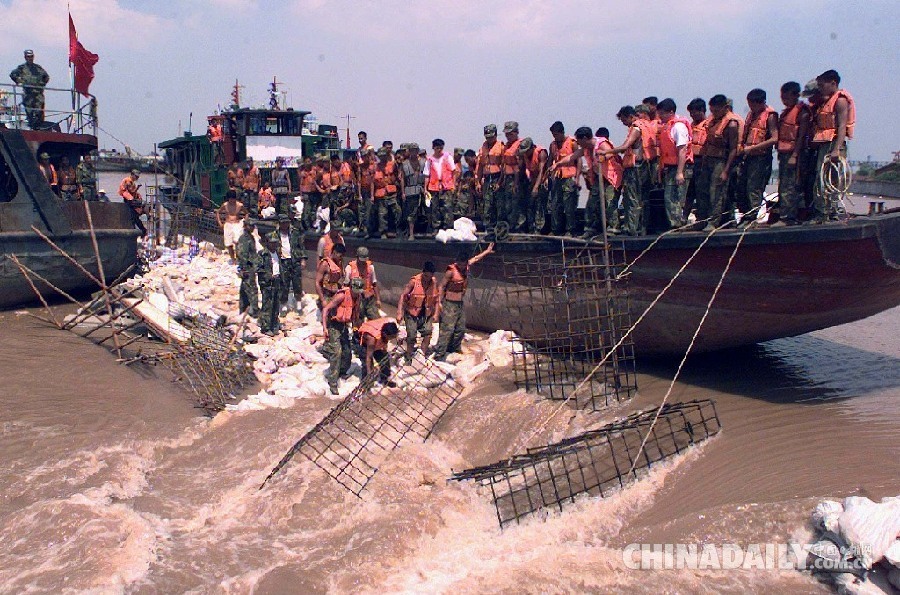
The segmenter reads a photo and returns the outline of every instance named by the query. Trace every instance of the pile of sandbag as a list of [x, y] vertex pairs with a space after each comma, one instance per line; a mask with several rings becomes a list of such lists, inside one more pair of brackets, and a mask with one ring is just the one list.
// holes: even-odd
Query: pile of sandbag
[[476, 230], [476, 225], [470, 218], [462, 217], [455, 220], [453, 225], [453, 229], [449, 230], [441, 230], [437, 232], [435, 239], [443, 244], [451, 241], [463, 241], [472, 242], [477, 241]]
[[809, 566], [820, 579], [833, 583], [839, 593], [859, 595], [879, 594], [900, 592], [900, 496], [883, 498], [879, 503], [865, 497], [851, 496], [840, 502], [833, 500], [824, 500], [817, 505], [812, 515], [812, 522], [820, 539], [811, 547]]

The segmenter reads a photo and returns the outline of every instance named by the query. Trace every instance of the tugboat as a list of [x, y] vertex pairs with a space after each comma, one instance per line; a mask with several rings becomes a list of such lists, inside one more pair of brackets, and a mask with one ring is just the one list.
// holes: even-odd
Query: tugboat
[[[38, 130], [28, 129], [16, 100], [22, 93], [20, 86], [2, 84], [0, 91], [14, 99], [0, 125], [0, 308], [6, 309], [37, 300], [34, 291], [10, 256], [14, 255], [21, 263], [63, 291], [74, 293], [96, 290], [96, 286], [31, 228], [36, 228], [92, 273], [98, 274], [98, 264], [84, 204], [88, 205], [106, 282], [111, 282], [136, 263], [138, 231], [133, 226], [128, 207], [121, 203], [66, 201], [56, 194], [39, 168], [39, 155], [46, 153], [57, 170], [65, 157], [74, 166], [84, 157], [89, 158], [98, 149], [96, 99], [73, 109], [74, 89], [44, 88], [45, 95], [54, 108], [51, 113], [60, 120], [47, 122]], [[38, 281], [37, 286], [42, 292], [50, 289]], [[68, 109], [55, 109], [60, 105], [69, 105]]]

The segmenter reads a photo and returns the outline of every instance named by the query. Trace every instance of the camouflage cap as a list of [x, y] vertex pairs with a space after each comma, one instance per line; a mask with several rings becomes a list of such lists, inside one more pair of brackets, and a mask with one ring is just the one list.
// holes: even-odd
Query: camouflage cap
[[416, 154], [417, 156], [419, 149], [419, 145], [416, 143], [410, 143], [406, 146], [411, 155], [412, 154]]
[[455, 147], [453, 150], [453, 154], [456, 155], [463, 155], [465, 151], [464, 149], [459, 147]]
[[485, 126], [483, 130], [485, 137], [493, 137], [497, 135], [497, 128], [495, 124], [490, 124]]
[[389, 150], [385, 147], [381, 147], [376, 151], [376, 155], [379, 157], [388, 157], [390, 154]]
[[354, 277], [356, 278], [351, 279], [348, 286], [352, 289], [350, 290], [358, 292], [363, 290], [365, 286], [365, 283], [363, 279], [359, 277]]
[[24, 56], [34, 56], [34, 54], [33, 50], [29, 49], [25, 49], [27, 50], [24, 50]]
[[369, 252], [368, 248], [364, 246], [359, 246], [356, 251], [356, 254], [358, 258], [368, 258], [369, 254]]
[[636, 113], [641, 114], [639, 113], [649, 114], [650, 112], [649, 107], [643, 104], [639, 104], [634, 106], [634, 109]]
[[533, 140], [529, 137], [526, 137], [520, 142], [518, 150], [519, 154], [524, 154], [534, 146]]
[[399, 150], [401, 151], [408, 150], [409, 148], [409, 143], [401, 143], [399, 146]]
[[49, 159], [50, 157], [48, 153], [47, 152], [43, 152], [38, 156], [42, 159]]
[[137, 169], [132, 169], [130, 173], [135, 176], [139, 176], [141, 172]]
[[817, 79], [813, 79], [807, 82], [801, 93], [801, 96], [806, 97], [810, 97], [815, 95], [819, 93]]
[[506, 133], [517, 132], [519, 127], [518, 122], [514, 121], [506, 121], [503, 128], [505, 134]]
[[278, 232], [274, 231], [267, 234], [266, 234], [265, 238], [267, 242], [271, 242], [280, 243], [280, 238]]

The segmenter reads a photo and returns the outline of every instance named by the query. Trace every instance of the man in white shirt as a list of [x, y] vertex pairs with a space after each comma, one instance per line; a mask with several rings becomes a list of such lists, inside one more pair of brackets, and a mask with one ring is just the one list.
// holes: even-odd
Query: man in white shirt
[[669, 226], [675, 230], [685, 225], [683, 212], [687, 189], [684, 172], [686, 164], [694, 162], [691, 144], [691, 122], [685, 118], [675, 114], [677, 108], [673, 99], [667, 98], [658, 103], [657, 110], [660, 119], [659, 142], [660, 162], [658, 172], [658, 181], [664, 186], [665, 208]]
[[454, 175], [455, 166], [451, 156], [443, 151], [445, 144], [443, 140], [438, 138], [433, 141], [433, 155], [427, 157], [424, 172], [426, 180], [426, 188], [431, 195], [430, 222], [431, 229], [436, 232], [440, 229], [453, 229], [453, 209], [452, 198], [456, 195]]

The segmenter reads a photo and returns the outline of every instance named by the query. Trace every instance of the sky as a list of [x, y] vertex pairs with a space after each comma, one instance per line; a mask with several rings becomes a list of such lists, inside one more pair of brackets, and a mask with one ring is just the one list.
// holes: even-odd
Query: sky
[[[253, 107], [267, 102], [266, 86], [273, 76], [284, 82], [290, 106], [314, 112], [320, 122], [346, 127], [348, 113], [354, 147], [357, 130], [367, 130], [372, 144], [414, 142], [429, 148], [434, 137], [444, 138], [448, 147], [478, 148], [484, 124], [518, 120], [521, 134], [544, 146], [550, 141], [549, 125], [560, 119], [570, 134], [581, 125], [609, 127], [613, 140], [621, 142], [626, 131], [613, 116], [621, 105], [639, 103], [644, 96], [672, 97], [683, 115], [690, 99], [723, 93], [734, 99], [738, 113], [746, 113], [746, 92], [758, 86], [768, 91], [769, 104], [780, 111], [779, 88], [786, 80], [804, 83], [830, 67], [840, 71], [843, 85], [857, 101], [857, 126], [850, 159], [888, 161], [900, 147], [892, 102], [885, 122], [878, 120], [877, 102], [900, 96], [900, 11], [895, 0], [679, 0], [612, 3], [604, 0], [458, 0], [450, 2], [379, 0], [69, 0], [82, 45], [100, 56], [91, 90], [99, 100], [101, 147], [122, 149], [123, 142], [146, 155], [156, 143], [179, 135], [193, 112], [193, 132], [205, 133], [205, 116], [230, 103], [231, 88], [237, 78], [244, 87], [242, 104]], [[30, 48], [51, 77], [51, 86], [68, 86], [66, 0], [0, 0], [0, 63], [10, 71], [22, 61], [22, 50]]]

